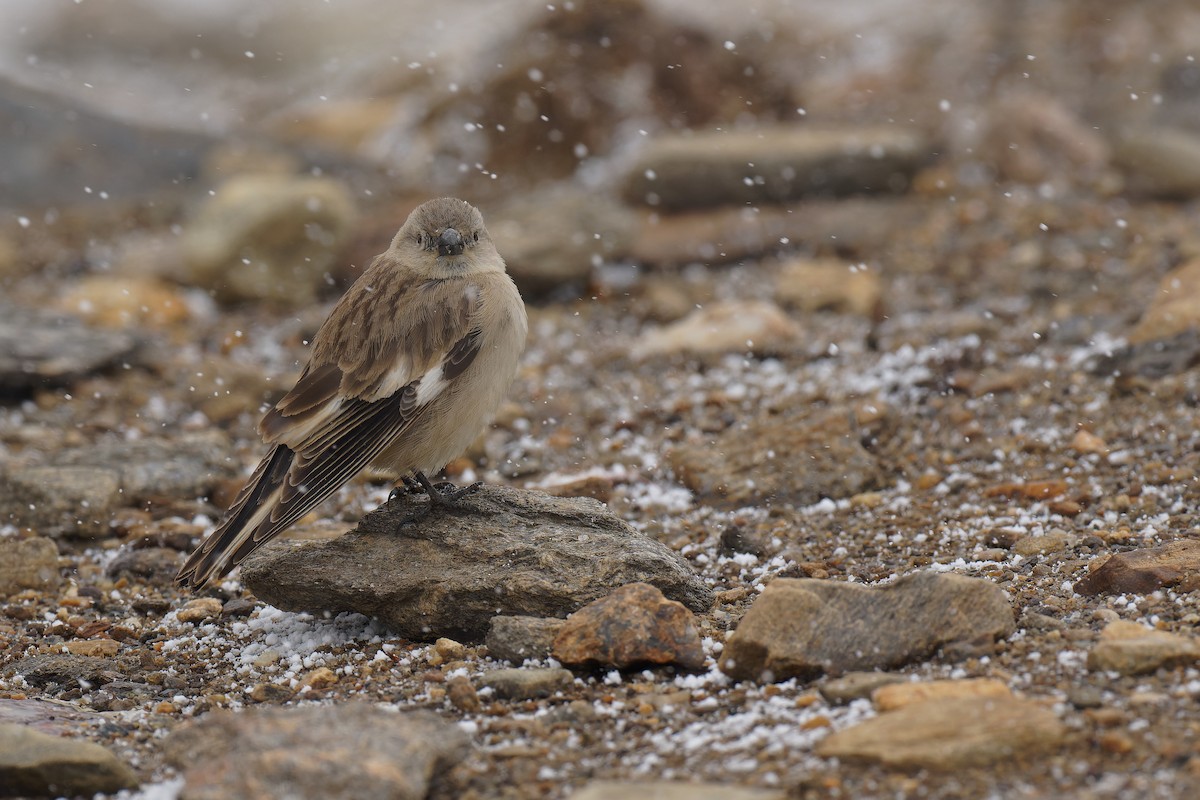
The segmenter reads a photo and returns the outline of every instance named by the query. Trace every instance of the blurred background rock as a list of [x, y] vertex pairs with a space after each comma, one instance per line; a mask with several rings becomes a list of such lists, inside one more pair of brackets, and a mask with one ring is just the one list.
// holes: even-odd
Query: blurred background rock
[[[0, 280], [20, 297], [22, 278], [111, 274], [163, 304], [163, 284], [199, 288], [223, 305], [258, 301], [288, 309], [337, 293], [386, 242], [409, 208], [430, 195], [455, 193], [482, 205], [519, 282], [530, 296], [577, 296], [605, 282], [605, 264], [645, 267], [773, 256], [887, 260], [878, 245], [910, 227], [913, 204], [1015, 182], [1051, 194], [1190, 198], [1200, 191], [1200, 8], [1187, 1], [1140, 2], [900, 0], [754, 0], [737, 4], [655, 0], [541, 2], [279, 1], [194, 3], [139, 0], [71, 3], [0, 1]], [[836, 211], [821, 201], [851, 195], [876, 198], [850, 215], [847, 235], [835, 241]], [[822, 226], [807, 224], [790, 213], [802, 205]], [[913, 203], [887, 201], [910, 192]]]

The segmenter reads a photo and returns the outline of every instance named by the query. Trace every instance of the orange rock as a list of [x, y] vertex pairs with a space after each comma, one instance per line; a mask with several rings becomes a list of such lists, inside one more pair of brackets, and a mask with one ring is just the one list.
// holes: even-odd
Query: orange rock
[[998, 484], [985, 491], [985, 497], [1002, 497], [1014, 499], [1043, 500], [1049, 500], [1065, 494], [1070, 486], [1063, 480], [1044, 480], [1031, 482], [1013, 482]]
[[589, 604], [568, 617], [554, 640], [551, 654], [561, 663], [573, 665], [595, 665], [625, 668], [640, 664], [676, 664], [687, 669], [702, 669], [705, 659], [694, 615], [682, 604], [666, 599], [658, 588], [645, 583], [626, 584], [606, 597]]

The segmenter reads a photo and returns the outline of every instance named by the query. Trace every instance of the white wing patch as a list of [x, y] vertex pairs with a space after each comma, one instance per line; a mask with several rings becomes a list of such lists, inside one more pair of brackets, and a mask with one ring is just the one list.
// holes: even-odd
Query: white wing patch
[[443, 367], [440, 363], [422, 377], [417, 387], [416, 402], [418, 407], [426, 405], [442, 393], [450, 383], [443, 376]]

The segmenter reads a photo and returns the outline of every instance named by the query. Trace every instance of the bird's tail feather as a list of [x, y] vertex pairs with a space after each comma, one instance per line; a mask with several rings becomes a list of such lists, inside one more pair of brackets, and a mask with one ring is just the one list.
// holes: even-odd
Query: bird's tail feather
[[175, 581], [185, 587], [196, 588], [229, 572], [252, 548], [243, 548], [244, 544], [254, 536], [257, 529], [266, 521], [277, 504], [294, 457], [293, 450], [283, 445], [276, 445], [258, 466], [220, 524], [192, 554], [178, 572]]

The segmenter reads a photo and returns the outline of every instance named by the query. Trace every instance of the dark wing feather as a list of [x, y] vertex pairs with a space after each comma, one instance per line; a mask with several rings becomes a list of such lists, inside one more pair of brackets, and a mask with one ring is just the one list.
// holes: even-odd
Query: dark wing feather
[[304, 371], [294, 387], [264, 416], [259, 425], [260, 432], [269, 442], [289, 428], [301, 423], [318, 411], [329, 401], [336, 397], [343, 379], [342, 371], [337, 364], [330, 363], [317, 366], [309, 365]]
[[443, 377], [447, 380], [453, 380], [462, 374], [470, 365], [478, 354], [481, 346], [482, 332], [478, 327], [473, 329], [465, 336], [457, 342], [447, 355], [443, 363]]
[[176, 576], [176, 581], [187, 586], [200, 586], [210, 579], [220, 566], [225, 557], [225, 551], [260, 508], [283, 482], [292, 464], [294, 454], [287, 446], [276, 445], [260, 463], [233, 503], [222, 522], [189, 557]]
[[355, 424], [344, 429], [341, 435], [324, 443], [318, 448], [306, 449], [298, 453], [282, 484], [282, 490], [269, 516], [233, 553], [230, 567], [239, 563], [253, 550], [302, 518], [373, 461], [414, 419], [416, 390], [414, 383], [390, 398], [370, 403], [355, 400]]

